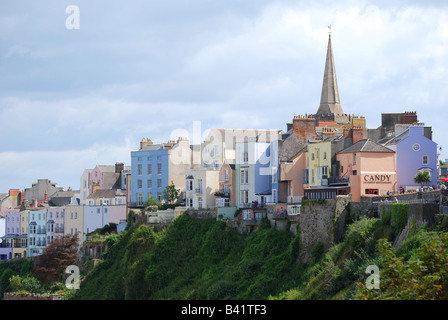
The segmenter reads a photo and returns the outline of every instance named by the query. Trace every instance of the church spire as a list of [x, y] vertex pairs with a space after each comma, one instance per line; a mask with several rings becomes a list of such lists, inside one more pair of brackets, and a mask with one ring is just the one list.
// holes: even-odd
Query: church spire
[[[329, 35], [327, 53], [324, 74], [321, 97], [320, 105], [317, 114], [318, 116], [333, 115], [338, 114], [342, 115], [344, 113], [341, 107], [340, 103], [337, 83], [333, 53], [331, 39], [331, 32], [330, 30]], [[329, 28], [331, 31], [331, 26]]]

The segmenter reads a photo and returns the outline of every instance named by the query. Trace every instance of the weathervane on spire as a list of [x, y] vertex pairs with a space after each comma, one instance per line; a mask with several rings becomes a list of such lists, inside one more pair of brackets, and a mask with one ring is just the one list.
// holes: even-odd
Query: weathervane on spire
[[331, 36], [331, 25], [328, 26], [329, 32], [329, 36]]

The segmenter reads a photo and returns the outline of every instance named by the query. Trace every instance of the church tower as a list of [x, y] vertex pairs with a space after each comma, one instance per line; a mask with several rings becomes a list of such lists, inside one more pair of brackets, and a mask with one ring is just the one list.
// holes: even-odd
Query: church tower
[[316, 120], [331, 120], [335, 121], [339, 124], [344, 124], [349, 122], [349, 116], [344, 113], [340, 104], [338, 88], [333, 54], [331, 38], [331, 32], [329, 35], [326, 59], [322, 88], [320, 104], [318, 110], [316, 114]]

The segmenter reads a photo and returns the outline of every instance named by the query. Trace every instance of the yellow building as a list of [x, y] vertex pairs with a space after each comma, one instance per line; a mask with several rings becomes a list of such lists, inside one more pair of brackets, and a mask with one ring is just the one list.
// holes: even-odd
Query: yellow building
[[308, 170], [309, 180], [308, 178], [309, 187], [324, 186], [328, 186], [328, 179], [331, 174], [331, 141], [323, 141], [319, 142], [310, 142], [308, 146], [308, 163], [309, 165]]
[[23, 258], [27, 257], [27, 245], [28, 223], [28, 210], [24, 210], [24, 211], [19, 212], [20, 218], [20, 232], [18, 238], [19, 239], [16, 239], [15, 245], [13, 249], [13, 256], [16, 258]]

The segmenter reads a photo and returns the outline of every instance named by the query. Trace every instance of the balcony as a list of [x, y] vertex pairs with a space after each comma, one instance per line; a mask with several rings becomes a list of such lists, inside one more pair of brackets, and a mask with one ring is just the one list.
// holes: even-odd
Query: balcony
[[143, 202], [130, 202], [129, 205], [129, 207], [140, 208], [141, 208], [145, 207], [145, 203]]
[[195, 188], [195, 194], [202, 194], [202, 188]]
[[222, 191], [218, 191], [213, 194], [217, 197], [221, 197], [228, 198], [230, 197], [230, 192]]
[[349, 177], [344, 177], [334, 176], [336, 177], [332, 177], [328, 178], [328, 185], [348, 185], [349, 183]]

